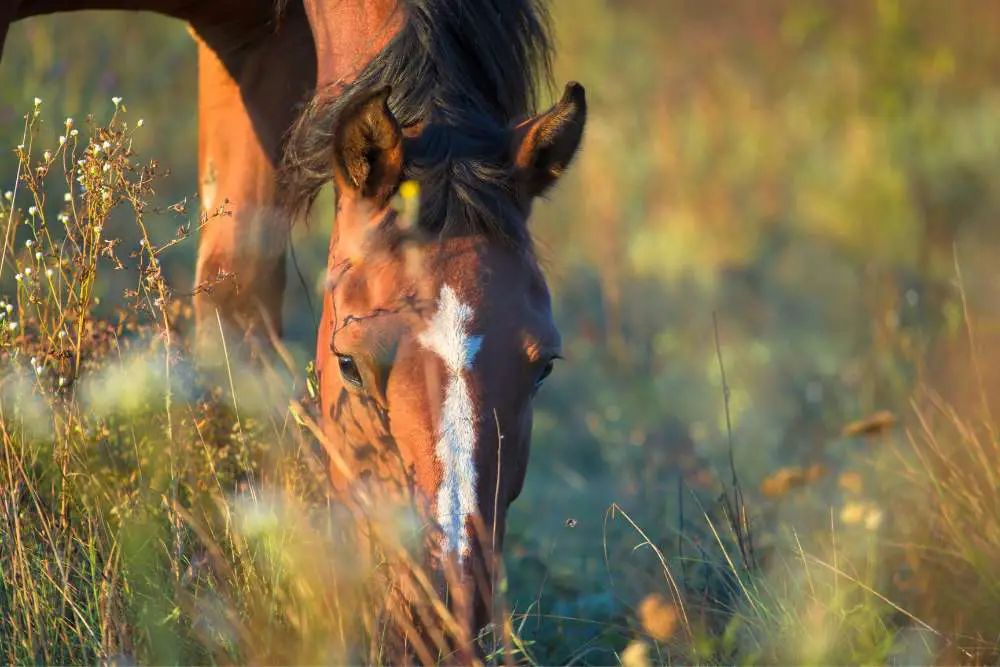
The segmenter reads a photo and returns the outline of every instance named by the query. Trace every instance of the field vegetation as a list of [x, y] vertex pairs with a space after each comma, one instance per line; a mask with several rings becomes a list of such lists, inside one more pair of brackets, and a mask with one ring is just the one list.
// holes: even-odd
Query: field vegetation
[[[992, 186], [1000, 166], [1000, 9], [974, 0], [901, 2], [569, 0], [552, 5], [559, 46], [557, 78], [584, 82], [593, 107], [579, 163], [532, 220], [552, 286], [567, 357], [539, 397], [528, 482], [510, 517], [499, 623], [483, 637], [491, 661], [542, 664], [993, 664], [1000, 660], [1000, 374], [997, 321], [1000, 191]], [[0, 217], [0, 660], [9, 663], [261, 663], [380, 662], [386, 608], [380, 572], [389, 561], [410, 567], [407, 516], [376, 511], [378, 557], [358, 561], [349, 517], [328, 502], [309, 371], [326, 244], [333, 221], [328, 198], [295, 234], [286, 313], [288, 337], [255, 368], [267, 382], [206, 384], [193, 367], [188, 346], [194, 251], [198, 230], [215, 216], [200, 216], [196, 190], [195, 48], [183, 25], [154, 15], [88, 13], [28, 20], [12, 27], [0, 73]], [[425, 610], [446, 633], [451, 621], [428, 593]], [[232, 358], [229, 378], [246, 371]]]

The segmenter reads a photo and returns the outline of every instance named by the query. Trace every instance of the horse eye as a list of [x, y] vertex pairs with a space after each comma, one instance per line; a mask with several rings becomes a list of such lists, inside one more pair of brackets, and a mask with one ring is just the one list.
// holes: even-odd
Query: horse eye
[[337, 354], [338, 363], [341, 374], [345, 381], [354, 386], [359, 388], [363, 386], [363, 380], [357, 365], [353, 358], [349, 355]]
[[554, 360], [549, 360], [544, 367], [537, 380], [536, 379], [535, 388], [536, 390], [541, 387], [545, 380], [552, 372], [554, 368]]

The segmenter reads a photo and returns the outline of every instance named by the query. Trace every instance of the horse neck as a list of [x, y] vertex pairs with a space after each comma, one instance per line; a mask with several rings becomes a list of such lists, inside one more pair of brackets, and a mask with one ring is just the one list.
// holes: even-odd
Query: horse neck
[[403, 24], [404, 13], [398, 0], [357, 0], [330, 3], [323, 0], [303, 0], [313, 30], [317, 56], [317, 90], [323, 90], [332, 85], [349, 83], [395, 35]]

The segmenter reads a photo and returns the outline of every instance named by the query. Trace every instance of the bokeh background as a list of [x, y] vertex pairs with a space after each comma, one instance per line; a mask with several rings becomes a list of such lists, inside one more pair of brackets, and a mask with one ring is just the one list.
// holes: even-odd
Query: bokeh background
[[[665, 552], [719, 511], [718, 498], [736, 470], [764, 555], [782, 526], [794, 526], [804, 542], [812, 530], [829, 533], [853, 491], [836, 483], [842, 470], [862, 475], [864, 493], [876, 500], [891, 492], [891, 465], [878, 455], [884, 439], [846, 437], [844, 425], [885, 409], [905, 424], [925, 387], [974, 415], [1000, 378], [989, 362], [998, 339], [1000, 174], [1000, 5], [976, 0], [697, 0], [555, 0], [552, 10], [558, 45], [554, 95], [569, 78], [587, 86], [591, 112], [580, 160], [531, 221], [545, 259], [567, 355], [538, 399], [533, 457], [526, 488], [511, 517], [508, 561], [511, 607], [526, 614], [522, 631], [546, 662], [604, 662], [624, 640], [623, 617], [651, 587], [663, 587], [663, 574], [620, 508]], [[172, 171], [157, 190], [161, 206], [191, 197], [189, 214], [164, 213], [149, 226], [165, 240], [196, 212], [196, 48], [182, 23], [150, 14], [91, 12], [26, 20], [12, 26], [0, 71], [0, 147], [20, 144], [24, 115], [39, 96], [51, 126], [64, 116], [110, 118], [113, 95], [122, 97], [131, 117], [145, 120], [136, 149]], [[293, 238], [301, 281], [291, 265], [285, 318], [290, 348], [303, 369], [314, 349], [316, 305], [332, 218], [328, 198]], [[178, 245], [164, 260], [176, 290], [192, 288], [194, 242]], [[815, 483], [792, 494], [772, 493], [775, 472], [818, 465]], [[107, 308], [135, 277], [105, 273], [102, 288]], [[980, 375], [972, 371], [966, 311], [975, 325]], [[0, 190], [13, 183], [17, 160], [0, 159]], [[134, 243], [132, 227], [112, 232]], [[727, 427], [724, 366], [731, 428]]]

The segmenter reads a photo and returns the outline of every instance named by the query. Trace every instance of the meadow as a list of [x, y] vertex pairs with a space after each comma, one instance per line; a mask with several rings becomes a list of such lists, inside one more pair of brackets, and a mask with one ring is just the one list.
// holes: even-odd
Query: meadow
[[[766, 0], [555, 0], [552, 9], [558, 44], [556, 79], [585, 83], [592, 110], [579, 161], [533, 219], [568, 357], [539, 394], [529, 477], [508, 521], [502, 623], [493, 634], [489, 661], [531, 664], [995, 664], [1000, 658], [1000, 466], [997, 282], [1000, 146], [1000, 8], [981, 2]], [[264, 381], [208, 387], [192, 369], [188, 344], [194, 251], [201, 218], [196, 193], [195, 46], [182, 24], [161, 17], [123, 13], [86, 13], [27, 20], [12, 27], [0, 69], [0, 217], [6, 235], [0, 275], [0, 654], [3, 663], [378, 663], [379, 580], [354, 557], [342, 516], [328, 503], [309, 378], [327, 241], [333, 221], [328, 196], [294, 233], [285, 312], [287, 339], [258, 371]], [[382, 517], [386, 550], [400, 549], [401, 517]]]

